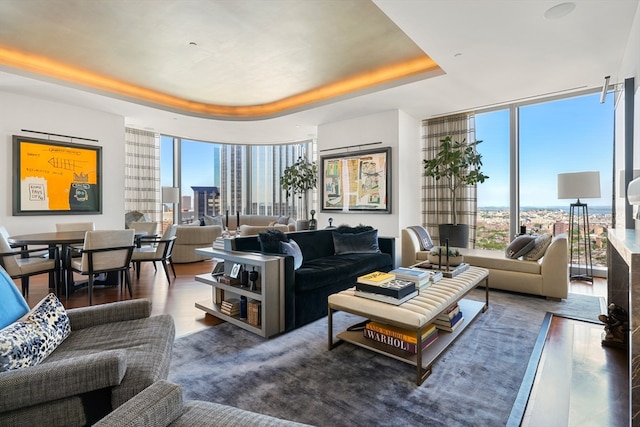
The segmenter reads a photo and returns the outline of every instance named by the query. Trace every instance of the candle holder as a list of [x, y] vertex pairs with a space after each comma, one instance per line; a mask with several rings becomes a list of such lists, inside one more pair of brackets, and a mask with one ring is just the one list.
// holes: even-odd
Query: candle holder
[[252, 271], [248, 273], [248, 278], [251, 283], [250, 288], [251, 291], [256, 291], [257, 289], [257, 282], [256, 284], [259, 275], [257, 271], [255, 271], [255, 267], [252, 267]]

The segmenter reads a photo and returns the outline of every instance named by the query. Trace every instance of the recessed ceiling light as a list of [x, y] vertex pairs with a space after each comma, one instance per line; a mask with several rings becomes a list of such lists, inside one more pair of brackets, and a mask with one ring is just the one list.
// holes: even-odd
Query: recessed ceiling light
[[190, 44], [188, 45], [193, 46], [198, 46], [198, 44], [196, 42], [192, 41], [188, 43]]
[[463, 55], [462, 53], [458, 53], [454, 54], [454, 57], [459, 57]]
[[544, 14], [545, 18], [552, 20], [561, 18], [568, 15], [576, 8], [576, 4], [572, 2], [564, 2], [566, 3], [561, 3], [546, 10]]

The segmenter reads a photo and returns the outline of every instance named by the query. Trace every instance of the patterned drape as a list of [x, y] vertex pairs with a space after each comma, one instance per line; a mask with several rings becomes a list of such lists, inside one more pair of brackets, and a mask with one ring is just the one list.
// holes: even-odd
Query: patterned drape
[[147, 215], [151, 221], [161, 221], [160, 171], [160, 140], [156, 133], [129, 128], [125, 128], [125, 212], [138, 211]]
[[[435, 157], [441, 140], [450, 135], [454, 141], [475, 141], [474, 116], [471, 112], [457, 115], [425, 120], [423, 121], [422, 148], [423, 159], [430, 159]], [[451, 193], [444, 182], [436, 180], [430, 177], [423, 176], [422, 191], [422, 225], [427, 229], [435, 244], [440, 244], [438, 225], [452, 222], [451, 209]], [[458, 223], [469, 225], [469, 247], [473, 248], [475, 244], [477, 212], [477, 198], [476, 185], [460, 187], [456, 192], [458, 215]]]

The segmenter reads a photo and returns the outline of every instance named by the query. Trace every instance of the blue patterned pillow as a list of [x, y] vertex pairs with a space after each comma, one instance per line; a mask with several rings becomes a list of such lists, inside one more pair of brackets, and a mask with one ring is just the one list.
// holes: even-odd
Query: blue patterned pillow
[[0, 372], [28, 367], [37, 365], [56, 349], [58, 345], [67, 338], [71, 331], [68, 317], [63, 306], [54, 294], [49, 294], [23, 318], [0, 330]]

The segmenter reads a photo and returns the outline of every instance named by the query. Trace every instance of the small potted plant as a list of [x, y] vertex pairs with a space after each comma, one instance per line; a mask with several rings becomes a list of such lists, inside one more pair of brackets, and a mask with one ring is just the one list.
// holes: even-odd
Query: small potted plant
[[299, 200], [299, 204], [302, 208], [302, 214], [297, 220], [296, 228], [300, 230], [304, 230], [309, 228], [309, 222], [307, 218], [308, 208], [308, 201], [307, 192], [317, 187], [317, 167], [315, 162], [311, 162], [300, 156], [293, 165], [286, 167], [280, 179], [281, 186], [285, 191], [286, 198], [288, 199], [294, 194], [298, 196]]
[[482, 160], [482, 155], [477, 152], [477, 145], [483, 141], [476, 141], [467, 144], [465, 140], [461, 142], [454, 141], [450, 135], [441, 140], [439, 150], [433, 159], [423, 161], [425, 175], [433, 178], [437, 181], [444, 179], [447, 187], [451, 193], [451, 212], [452, 224], [439, 224], [440, 234], [440, 243], [448, 239], [451, 246], [466, 247], [468, 239], [468, 224], [458, 224], [457, 205], [457, 190], [464, 186], [482, 183], [489, 177], [481, 172]]
[[[447, 265], [447, 249], [444, 245], [439, 247], [433, 247], [430, 251], [428, 257], [431, 264], [440, 265]], [[449, 256], [448, 261], [450, 266], [457, 266], [463, 262], [463, 257], [457, 248], [453, 247], [448, 247], [448, 254]]]

